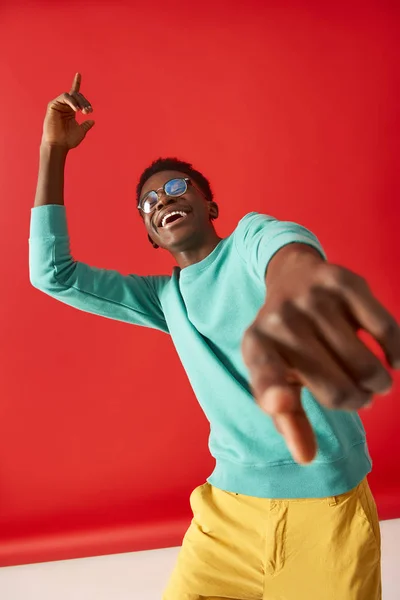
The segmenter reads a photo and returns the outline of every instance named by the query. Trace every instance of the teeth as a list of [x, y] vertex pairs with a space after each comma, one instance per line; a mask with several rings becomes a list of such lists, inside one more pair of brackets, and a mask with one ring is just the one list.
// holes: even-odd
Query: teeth
[[170, 216], [175, 215], [179, 215], [183, 217], [187, 216], [187, 213], [182, 211], [172, 211], [165, 215], [162, 220], [161, 225], [163, 228], [165, 225], [166, 221]]

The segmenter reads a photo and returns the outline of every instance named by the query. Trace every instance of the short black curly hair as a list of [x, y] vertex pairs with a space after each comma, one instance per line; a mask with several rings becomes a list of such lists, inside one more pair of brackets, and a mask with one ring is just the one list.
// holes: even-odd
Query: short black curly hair
[[142, 189], [147, 180], [153, 175], [160, 172], [169, 170], [182, 172], [192, 178], [202, 191], [207, 199], [207, 200], [212, 201], [214, 196], [211, 187], [210, 183], [206, 177], [202, 173], [198, 171], [189, 163], [174, 157], [169, 157], [167, 158], [159, 158], [153, 162], [150, 166], [145, 169], [141, 175], [136, 188], [136, 199], [138, 205], [141, 195]]

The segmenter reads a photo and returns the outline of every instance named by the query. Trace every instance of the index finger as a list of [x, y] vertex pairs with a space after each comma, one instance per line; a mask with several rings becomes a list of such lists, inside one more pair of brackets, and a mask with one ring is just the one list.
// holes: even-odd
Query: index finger
[[76, 73], [74, 78], [70, 93], [72, 94], [74, 92], [79, 92], [81, 83], [81, 75], [80, 73]]
[[271, 417], [276, 427], [283, 437], [295, 461], [301, 464], [309, 463], [314, 459], [317, 451], [316, 439], [310, 422], [302, 405], [301, 398], [301, 385], [291, 380], [286, 365], [271, 342], [254, 327], [250, 327], [245, 334], [242, 346], [243, 357], [250, 374], [251, 387], [259, 407]]

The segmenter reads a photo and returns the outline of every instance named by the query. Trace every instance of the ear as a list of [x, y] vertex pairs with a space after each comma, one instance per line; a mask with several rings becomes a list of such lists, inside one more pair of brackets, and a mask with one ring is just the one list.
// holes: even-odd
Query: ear
[[209, 212], [210, 220], [212, 221], [218, 218], [219, 214], [219, 208], [217, 204], [213, 201], [210, 201], [209, 204]]
[[148, 239], [151, 244], [153, 247], [153, 248], [157, 249], [160, 247], [151, 239], [150, 235], [148, 235]]

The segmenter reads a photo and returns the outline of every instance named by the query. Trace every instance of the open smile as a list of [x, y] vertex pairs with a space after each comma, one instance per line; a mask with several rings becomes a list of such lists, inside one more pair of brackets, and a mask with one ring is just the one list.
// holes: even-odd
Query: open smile
[[157, 226], [158, 229], [170, 229], [180, 224], [187, 219], [190, 213], [184, 210], [173, 210], [165, 214], [159, 222]]

